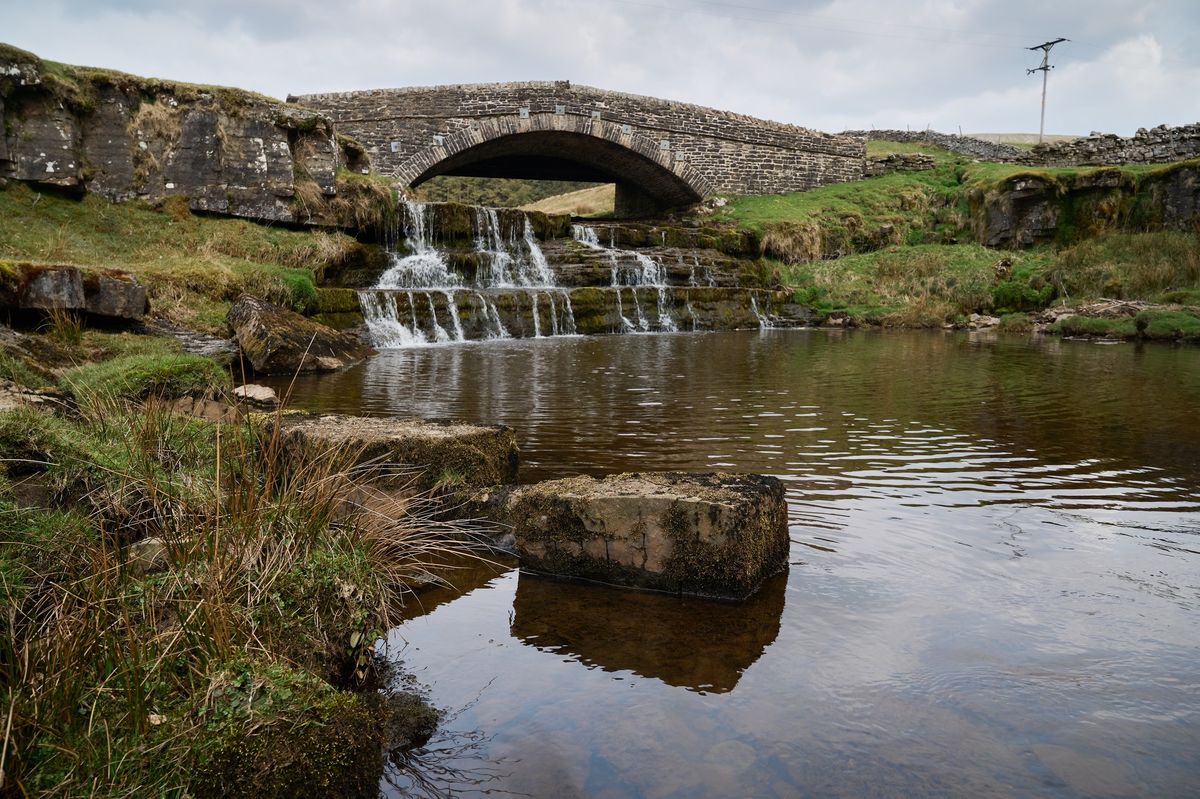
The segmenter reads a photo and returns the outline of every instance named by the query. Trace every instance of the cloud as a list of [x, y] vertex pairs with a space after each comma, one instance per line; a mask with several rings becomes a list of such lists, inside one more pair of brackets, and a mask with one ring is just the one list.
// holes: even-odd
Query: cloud
[[1147, 1], [1131, 11], [1124, 0], [1047, 3], [1036, 0], [917, 0], [902, 9], [881, 0], [494, 0], [347, 0], [340, 4], [302, 0], [204, 0], [183, 4], [135, 0], [42, 0], [5, 9], [4, 40], [52, 59], [204, 83], [237, 85], [280, 97], [295, 93], [444, 83], [567, 78], [579, 83], [693, 102], [829, 130], [851, 127], [925, 127], [987, 131], [1036, 131], [1041, 81], [1023, 71], [1039, 58], [1024, 48], [1059, 34], [1073, 39], [1055, 50], [1046, 121], [1051, 132], [1084, 133], [1097, 129], [1129, 134], [1139, 126], [1200, 121], [1200, 6], [1192, 0]]

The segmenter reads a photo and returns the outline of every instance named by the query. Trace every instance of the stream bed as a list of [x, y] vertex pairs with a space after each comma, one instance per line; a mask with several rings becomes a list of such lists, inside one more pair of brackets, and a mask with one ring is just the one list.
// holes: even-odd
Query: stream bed
[[519, 339], [386, 351], [351, 371], [298, 380], [292, 405], [321, 411], [449, 418], [514, 426], [522, 448], [521, 480], [636, 470], [751, 471], [784, 479], [790, 507], [791, 568], [742, 606], [547, 581], [511, 569], [463, 571], [457, 589], [431, 592], [389, 636], [389, 649], [450, 715], [422, 753], [423, 778], [391, 774], [390, 795], [529, 795], [541, 797], [926, 796], [1194, 796], [1200, 788], [1200, 349], [957, 333], [767, 330], [736, 332]]

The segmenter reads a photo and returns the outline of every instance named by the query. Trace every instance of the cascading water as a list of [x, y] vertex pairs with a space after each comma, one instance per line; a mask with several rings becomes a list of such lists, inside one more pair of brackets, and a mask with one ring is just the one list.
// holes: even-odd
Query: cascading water
[[751, 309], [758, 321], [760, 329], [772, 329], [774, 325], [768, 316], [764, 314], [759, 310], [754, 294], [750, 293], [750, 301]]
[[464, 341], [468, 338], [461, 313], [470, 314], [472, 338], [498, 339], [512, 337], [504, 323], [497, 302], [509, 289], [529, 293], [535, 338], [543, 335], [539, 310], [539, 294], [548, 300], [550, 335], [576, 335], [574, 313], [567, 290], [557, 287], [553, 272], [539, 244], [529, 217], [522, 214], [519, 223], [504, 225], [496, 208], [477, 208], [474, 219], [474, 258], [478, 266], [474, 280], [469, 282], [451, 268], [446, 252], [436, 245], [435, 218], [428, 205], [406, 199], [404, 237], [407, 256], [389, 250], [390, 265], [371, 289], [359, 291], [359, 302], [372, 343], [378, 348], [395, 348]]
[[[611, 284], [616, 293], [618, 313], [626, 332], [638, 331], [650, 332], [651, 325], [642, 308], [638, 293], [638, 286], [653, 288], [656, 292], [658, 324], [660, 330], [666, 332], [676, 332], [679, 328], [672, 315], [672, 298], [667, 279], [667, 270], [660, 262], [643, 253], [616, 248], [611, 240], [607, 247], [601, 243], [595, 228], [575, 224], [572, 229], [575, 240], [592, 249], [607, 253], [611, 270]], [[636, 323], [626, 317], [622, 308], [621, 291], [622, 286], [630, 287], [633, 298], [636, 315]]]

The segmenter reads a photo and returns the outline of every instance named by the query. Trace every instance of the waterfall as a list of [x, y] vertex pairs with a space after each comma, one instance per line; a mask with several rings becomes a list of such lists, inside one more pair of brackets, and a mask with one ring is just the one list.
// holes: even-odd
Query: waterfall
[[760, 329], [772, 329], [774, 326], [769, 317], [760, 312], [753, 292], [750, 292], [750, 301], [751, 309], [758, 321]]
[[461, 285], [461, 279], [449, 270], [444, 254], [436, 248], [430, 238], [427, 205], [406, 199], [405, 203], [407, 222], [405, 232], [405, 242], [411, 254], [403, 257], [390, 249], [388, 255], [390, 266], [379, 278], [374, 289], [395, 289], [444, 287]]
[[[582, 225], [574, 225], [572, 229], [573, 238], [588, 248], [607, 253], [610, 262], [611, 276], [611, 285], [617, 292], [617, 311], [628, 331], [635, 327], [624, 315], [620, 298], [620, 286], [628, 286], [632, 289], [637, 317], [636, 329], [646, 332], [650, 331], [650, 324], [643, 313], [636, 287], [643, 286], [654, 288], [656, 292], [658, 323], [659, 329], [664, 332], [676, 332], [679, 328], [672, 315], [673, 300], [668, 283], [667, 271], [664, 265], [647, 254], [635, 251], [619, 249], [612, 245], [606, 246], [600, 243], [598, 234], [594, 228]], [[632, 265], [623, 265], [622, 261], [633, 261]]]
[[[473, 281], [466, 279], [452, 269], [445, 250], [437, 245], [436, 217], [428, 204], [405, 199], [404, 255], [389, 247], [389, 265], [372, 288], [358, 292], [360, 306], [371, 342], [380, 349], [465, 341], [466, 335], [458, 309], [459, 291], [470, 288], [471, 295], [463, 294], [477, 309], [483, 335], [490, 339], [510, 337], [494, 296], [507, 290], [528, 294], [533, 309], [534, 337], [542, 337], [538, 294], [545, 292], [550, 306], [550, 335], [574, 335], [577, 329], [568, 291], [557, 286], [554, 273], [539, 243], [527, 213], [503, 228], [501, 216], [495, 208], [475, 208], [472, 248], [479, 266]], [[438, 319], [437, 294], [444, 297], [449, 320], [447, 324]], [[429, 318], [422, 320], [426, 305]]]

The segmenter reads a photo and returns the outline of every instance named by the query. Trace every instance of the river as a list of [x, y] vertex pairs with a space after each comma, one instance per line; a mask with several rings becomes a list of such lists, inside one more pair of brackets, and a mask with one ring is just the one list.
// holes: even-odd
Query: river
[[431, 594], [389, 638], [389, 649], [449, 714], [439, 733], [420, 754], [425, 783], [397, 773], [388, 792], [610, 797], [863, 796], [1195, 796], [1200, 778], [1200, 350], [960, 333], [766, 330], [759, 332], [601, 336], [499, 341], [387, 351], [348, 372], [299, 380], [293, 405], [326, 411], [452, 418], [514, 426], [522, 446], [522, 480], [636, 470], [729, 470], [771, 473], [787, 482], [792, 544], [790, 570], [743, 607], [560, 583], [505, 570], [464, 572], [459, 591]]

